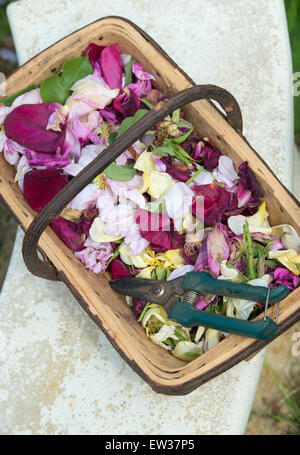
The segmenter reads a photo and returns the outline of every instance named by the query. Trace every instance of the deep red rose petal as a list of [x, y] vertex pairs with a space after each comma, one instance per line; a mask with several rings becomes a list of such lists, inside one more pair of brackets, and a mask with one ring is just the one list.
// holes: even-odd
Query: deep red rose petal
[[123, 277], [129, 277], [130, 275], [128, 268], [119, 258], [116, 258], [112, 260], [109, 266], [109, 270], [112, 276], [112, 279], [115, 279]]
[[41, 170], [33, 170], [25, 174], [24, 179], [24, 195], [29, 204], [36, 212], [40, 212], [53, 198], [60, 190], [68, 184], [68, 179], [57, 170], [55, 169], [45, 169]]

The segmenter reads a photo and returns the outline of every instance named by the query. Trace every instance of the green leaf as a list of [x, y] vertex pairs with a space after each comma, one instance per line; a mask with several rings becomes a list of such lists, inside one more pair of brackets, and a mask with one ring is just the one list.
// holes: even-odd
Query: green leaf
[[125, 70], [125, 86], [126, 86], [132, 83], [132, 67], [136, 60], [132, 59], [131, 59], [129, 63], [126, 65]]
[[175, 110], [172, 115], [172, 120], [175, 124], [176, 123], [180, 121], [180, 108], [179, 108]]
[[162, 156], [175, 156], [176, 154], [172, 146], [160, 146], [162, 147], [158, 147], [155, 149], [155, 153], [157, 153]]
[[54, 75], [44, 80], [41, 86], [41, 97], [44, 102], [49, 103], [57, 102], [61, 104], [64, 104], [66, 100], [71, 94], [70, 90], [74, 83], [83, 78], [87, 76], [93, 72], [92, 66], [90, 64], [87, 56], [85, 57], [79, 57], [69, 60], [65, 62], [62, 69], [62, 73], [61, 77]]
[[64, 104], [67, 98], [70, 96], [71, 92], [65, 88], [61, 78], [57, 74], [44, 80], [41, 86], [41, 97], [44, 102], [48, 103], [52, 103], [57, 102], [57, 103]]
[[118, 165], [114, 162], [113, 162], [103, 171], [106, 176], [114, 180], [123, 181], [128, 181], [132, 179], [135, 175], [136, 173], [136, 169], [132, 169], [127, 167], [128, 166], [122, 166]]
[[127, 118], [123, 120], [119, 127], [118, 132], [116, 138], [117, 139], [124, 133], [129, 129], [149, 112], [148, 110], [140, 109], [135, 113], [135, 115], [131, 117], [127, 117]]
[[111, 133], [109, 136], [109, 145], [112, 145], [115, 141], [117, 136], [117, 132], [113, 132], [115, 133]]
[[3, 103], [4, 105], [9, 107], [17, 97], [27, 92], [35, 89], [39, 87], [36, 85], [31, 85], [20, 91], [12, 95], [2, 98], [0, 98], [0, 103]]
[[142, 98], [141, 100], [150, 110], [151, 108], [152, 110], [153, 106], [146, 98]]
[[188, 132], [181, 136], [177, 138], [173, 139], [173, 142], [177, 144], [181, 144], [182, 143], [189, 137], [192, 132], [194, 128], [192, 127]]
[[79, 57], [71, 59], [65, 62], [62, 68], [62, 82], [66, 89], [70, 89], [76, 82], [93, 73], [93, 69], [88, 59], [88, 55], [84, 57]]

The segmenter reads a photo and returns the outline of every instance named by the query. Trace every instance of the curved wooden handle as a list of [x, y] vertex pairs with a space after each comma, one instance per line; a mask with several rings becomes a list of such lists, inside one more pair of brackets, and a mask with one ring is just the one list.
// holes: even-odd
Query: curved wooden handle
[[35, 218], [29, 227], [25, 235], [22, 249], [24, 261], [30, 272], [37, 276], [50, 280], [59, 280], [57, 271], [51, 263], [42, 261], [38, 255], [38, 241], [43, 232], [53, 219], [58, 216], [67, 205], [81, 191], [100, 173], [119, 156], [147, 132], [152, 129], [157, 122], [161, 121], [175, 110], [189, 103], [202, 99], [216, 100], [227, 114], [227, 120], [232, 127], [240, 134], [242, 133], [242, 116], [238, 103], [230, 93], [219, 87], [212, 85], [193, 86], [192, 87], [177, 93], [170, 97], [162, 106], [159, 110], [152, 110], [122, 135], [100, 155], [96, 158], [77, 175], [70, 182], [67, 186], [63, 188]]

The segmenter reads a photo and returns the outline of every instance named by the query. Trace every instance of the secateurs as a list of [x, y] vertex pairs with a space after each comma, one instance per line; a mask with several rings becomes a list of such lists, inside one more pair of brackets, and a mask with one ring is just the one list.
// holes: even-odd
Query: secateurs
[[[278, 327], [277, 323], [279, 306], [277, 308], [276, 322], [267, 316], [268, 304], [278, 303], [288, 296], [290, 292], [287, 287], [270, 288], [215, 279], [206, 272], [191, 272], [174, 280], [164, 281], [135, 278], [121, 278], [110, 281], [111, 288], [123, 294], [139, 298], [163, 306], [169, 319], [179, 323], [186, 327], [204, 326], [225, 332], [238, 334], [247, 337], [264, 340], [271, 338], [276, 332]], [[195, 306], [201, 296], [214, 295], [239, 298], [265, 304], [265, 311], [264, 318], [254, 322], [237, 319], [205, 311], [198, 310]]]

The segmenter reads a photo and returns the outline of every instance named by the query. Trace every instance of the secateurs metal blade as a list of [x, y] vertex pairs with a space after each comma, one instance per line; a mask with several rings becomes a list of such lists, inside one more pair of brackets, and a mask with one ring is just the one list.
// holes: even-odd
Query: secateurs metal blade
[[[268, 305], [278, 303], [289, 295], [290, 291], [287, 287], [270, 288], [215, 279], [206, 272], [191, 272], [174, 280], [164, 281], [135, 278], [121, 278], [110, 281], [111, 288], [123, 294], [139, 298], [163, 306], [170, 320], [180, 323], [185, 327], [202, 326], [247, 337], [264, 340], [271, 338], [276, 332], [278, 327], [277, 323], [267, 316]], [[198, 310], [195, 306], [201, 296], [214, 295], [239, 298], [265, 304], [265, 311], [264, 318], [253, 322], [225, 316], [206, 311]], [[278, 305], [276, 319], [278, 319]]]

